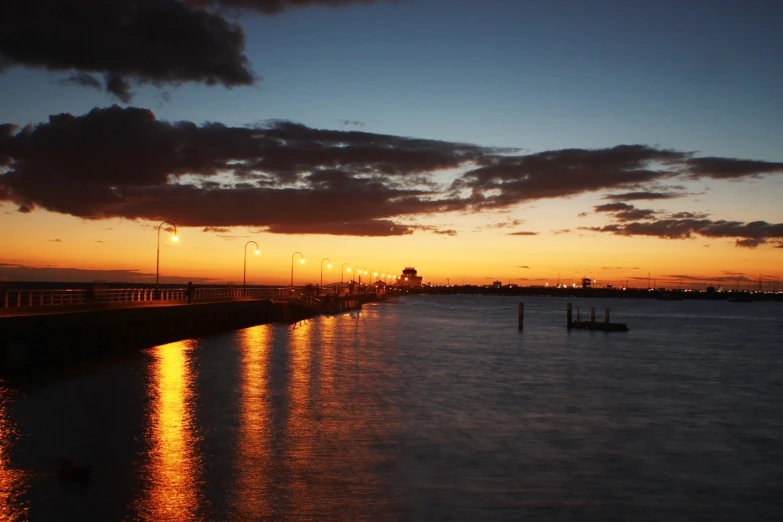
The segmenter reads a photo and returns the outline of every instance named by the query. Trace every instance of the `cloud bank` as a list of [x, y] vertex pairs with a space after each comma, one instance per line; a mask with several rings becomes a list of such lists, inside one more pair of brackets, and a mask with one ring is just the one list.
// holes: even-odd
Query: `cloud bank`
[[[603, 149], [565, 149], [523, 155], [516, 150], [347, 130], [316, 129], [288, 121], [269, 121], [255, 127], [231, 127], [215, 123], [170, 122], [158, 120], [150, 110], [115, 106], [95, 109], [84, 115], [58, 114], [37, 125], [0, 124], [0, 201], [13, 202], [22, 213], [38, 208], [89, 219], [120, 218], [173, 221], [180, 226], [216, 227], [251, 226], [274, 233], [293, 234], [305, 233], [366, 236], [408, 235], [418, 229], [452, 236], [454, 231], [434, 230], [414, 224], [416, 219], [451, 212], [473, 213], [488, 209], [506, 209], [534, 200], [566, 197], [609, 190], [612, 202], [597, 206], [596, 211], [610, 214], [616, 222], [598, 230], [609, 233], [679, 238], [694, 235], [748, 239], [783, 237], [780, 226], [763, 222], [743, 223], [711, 220], [689, 213], [666, 215], [616, 200], [620, 194], [648, 194], [652, 185], [695, 177], [692, 154], [638, 145], [624, 145]], [[703, 176], [732, 170], [732, 180], [782, 173], [783, 164], [708, 157], [710, 167]], [[524, 230], [512, 235], [532, 235]]]

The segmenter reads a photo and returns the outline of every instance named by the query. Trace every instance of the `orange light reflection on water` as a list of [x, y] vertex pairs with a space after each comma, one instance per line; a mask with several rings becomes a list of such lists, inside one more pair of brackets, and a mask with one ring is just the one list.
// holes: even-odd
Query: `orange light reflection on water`
[[10, 398], [10, 391], [3, 386], [0, 381], [0, 521], [22, 520], [26, 518], [27, 506], [22, 503], [21, 498], [25, 488], [23, 473], [10, 467], [10, 451], [13, 441], [17, 435], [17, 431], [8, 411], [7, 404]]
[[237, 520], [266, 520], [274, 515], [270, 502], [269, 482], [272, 471], [270, 413], [268, 382], [267, 378], [271, 335], [271, 325], [262, 325], [242, 330], [239, 334], [239, 343], [241, 354], [240, 424], [238, 433], [237, 476], [236, 490], [233, 505]]
[[150, 352], [153, 358], [148, 389], [148, 393], [151, 400], [147, 436], [150, 447], [144, 473], [145, 491], [137, 506], [140, 517], [145, 520], [185, 521], [197, 519], [200, 501], [201, 460], [196, 450], [198, 439], [195, 432], [193, 411], [194, 405], [194, 383], [195, 377], [190, 354], [194, 347], [194, 341], [183, 341], [155, 347]]

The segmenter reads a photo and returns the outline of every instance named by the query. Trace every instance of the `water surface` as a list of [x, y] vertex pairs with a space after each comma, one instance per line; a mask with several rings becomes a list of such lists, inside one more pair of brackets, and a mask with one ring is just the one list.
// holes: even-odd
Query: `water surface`
[[[612, 319], [630, 324], [631, 332], [611, 334], [565, 330], [565, 299], [526, 297], [525, 331], [516, 331], [516, 298], [481, 296], [418, 296], [365, 306], [362, 311], [290, 325], [263, 325], [220, 336], [168, 344], [29, 386], [6, 384], [0, 391], [0, 520], [779, 520], [783, 507], [783, 366], [783, 308], [775, 303], [620, 300], [574, 301], [585, 312], [591, 304], [612, 308]], [[92, 479], [88, 485], [60, 483], [55, 472], [60, 457], [91, 467]]]

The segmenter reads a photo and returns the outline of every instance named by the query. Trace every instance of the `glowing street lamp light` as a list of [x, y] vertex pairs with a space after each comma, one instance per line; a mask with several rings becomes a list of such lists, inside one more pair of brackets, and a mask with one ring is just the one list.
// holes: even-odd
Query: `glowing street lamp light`
[[293, 287], [294, 275], [294, 259], [297, 254], [299, 254], [301, 258], [300, 260], [300, 264], [304, 264], [305, 260], [302, 253], [298, 252], [294, 252], [292, 255], [291, 270], [291, 281], [290, 286]]
[[163, 225], [168, 224], [174, 228], [174, 234], [172, 237], [172, 242], [177, 242], [179, 239], [177, 235], [177, 230], [176, 225], [168, 221], [164, 221], [157, 227], [157, 248], [156, 271], [156, 290], [159, 284], [159, 268], [160, 246], [160, 231]]
[[324, 261], [328, 261], [328, 268], [331, 269], [332, 267], [331, 262], [328, 258], [323, 258], [321, 262], [321, 267], [320, 286], [323, 286], [323, 265]]
[[341, 286], [344, 282], [344, 269], [346, 265], [349, 265], [348, 270], [350, 273], [351, 271], [351, 269], [349, 263], [343, 263], [341, 267]]
[[360, 284], [361, 284], [361, 280], [362, 268], [357, 266], [355, 266], [354, 269], [354, 273], [357, 274], [357, 283]]
[[256, 246], [255, 255], [260, 255], [260, 250], [258, 244], [254, 241], [248, 241], [244, 247], [244, 254], [243, 277], [243, 295], [245, 294], [246, 286], [246, 266], [247, 250], [247, 246], [252, 243]]

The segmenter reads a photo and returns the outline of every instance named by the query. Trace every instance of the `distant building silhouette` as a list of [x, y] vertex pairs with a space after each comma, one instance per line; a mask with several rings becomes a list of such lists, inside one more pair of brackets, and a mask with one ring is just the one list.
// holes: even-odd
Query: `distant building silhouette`
[[413, 267], [405, 267], [402, 273], [398, 282], [397, 281], [398, 286], [406, 288], [418, 288], [422, 287], [422, 283], [423, 277], [417, 275], [417, 270]]

